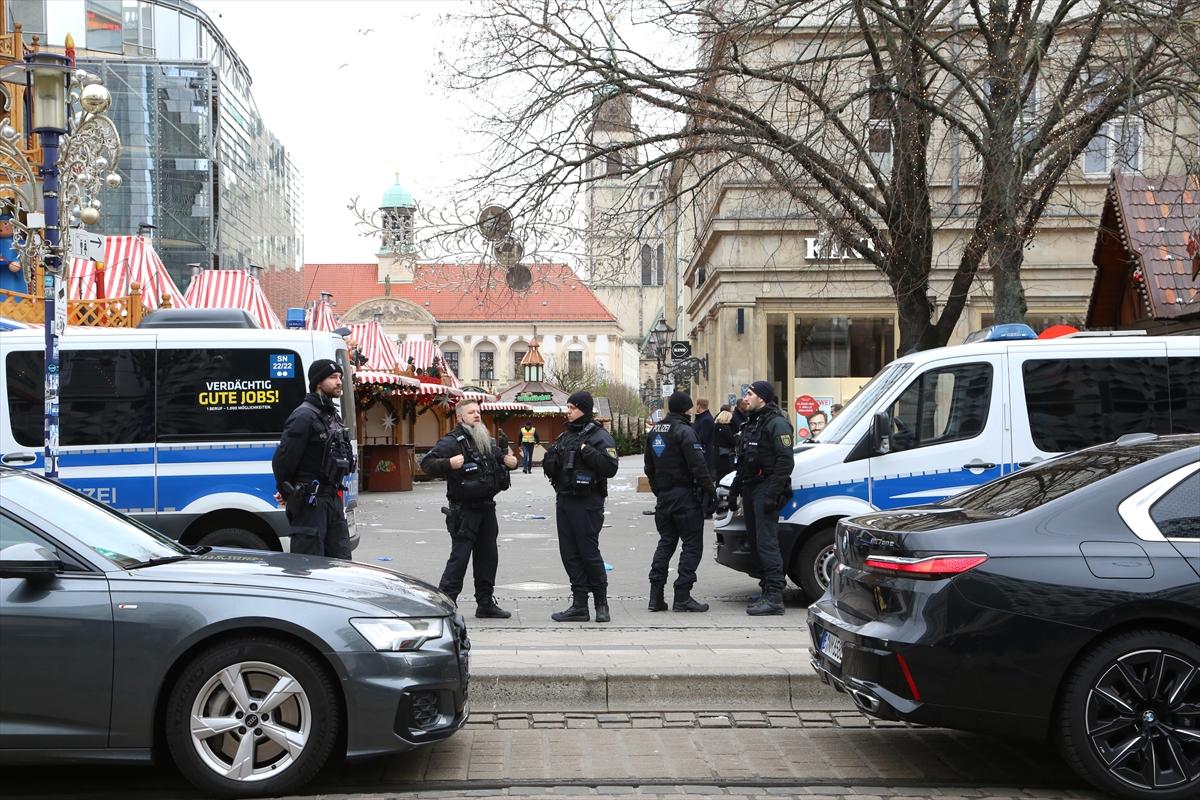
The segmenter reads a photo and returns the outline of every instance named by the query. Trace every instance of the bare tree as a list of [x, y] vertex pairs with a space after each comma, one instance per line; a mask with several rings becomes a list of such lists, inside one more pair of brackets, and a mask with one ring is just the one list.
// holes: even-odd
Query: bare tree
[[559, 359], [552, 357], [547, 360], [545, 367], [545, 375], [548, 382], [569, 393], [584, 390], [597, 395], [601, 387], [605, 386], [609, 377], [606, 371], [594, 365], [586, 365], [573, 368]]
[[[946, 343], [982, 265], [990, 265], [997, 320], [1020, 320], [1026, 311], [1020, 275], [1024, 249], [1048, 209], [1078, 204], [1063, 186], [1089, 148], [1104, 147], [1114, 166], [1135, 169], [1131, 136], [1155, 144], [1168, 168], [1175, 152], [1197, 147], [1197, 0], [992, 0], [634, 0], [622, 6], [633, 25], [616, 32], [601, 0], [493, 0], [454, 19], [466, 39], [449, 63], [448, 86], [475, 93], [482, 129], [494, 138], [490, 161], [467, 191], [503, 197], [517, 218], [528, 218], [616, 172], [631, 179], [670, 172], [670, 188], [652, 210], [699, 231], [718, 205], [711, 198], [719, 184], [754, 188], [738, 211], [808, 221], [873, 264], [888, 283], [898, 306], [901, 351]], [[618, 104], [627, 104], [639, 122], [622, 135], [596, 139], [591, 125]], [[931, 274], [940, 256], [948, 270], [940, 312], [933, 318]], [[955, 242], [935, 254], [936, 235]], [[688, 209], [706, 216], [684, 221]]]

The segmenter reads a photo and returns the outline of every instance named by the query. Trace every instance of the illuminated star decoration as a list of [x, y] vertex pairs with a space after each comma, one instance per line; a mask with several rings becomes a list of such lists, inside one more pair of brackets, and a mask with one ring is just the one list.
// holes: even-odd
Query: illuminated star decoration
[[386, 432], [391, 433], [397, 422], [397, 418], [390, 412], [382, 419], [381, 424]]

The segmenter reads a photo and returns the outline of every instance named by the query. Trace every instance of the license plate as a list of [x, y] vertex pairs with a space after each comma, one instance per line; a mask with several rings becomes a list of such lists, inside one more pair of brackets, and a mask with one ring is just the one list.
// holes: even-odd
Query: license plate
[[833, 662], [841, 664], [842, 659], [842, 642], [839, 638], [827, 631], [821, 631], [819, 639], [819, 648], [822, 653]]

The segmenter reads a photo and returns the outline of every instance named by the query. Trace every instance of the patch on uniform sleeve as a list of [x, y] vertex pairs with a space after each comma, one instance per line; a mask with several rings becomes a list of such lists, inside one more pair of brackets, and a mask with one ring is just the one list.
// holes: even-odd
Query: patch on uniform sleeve
[[651, 448], [657, 458], [662, 456], [666, 449], [666, 444], [662, 434], [657, 434], [653, 440], [651, 446]]
[[780, 434], [779, 439], [782, 446], [788, 448], [792, 447], [792, 436], [789, 434]]
[[696, 442], [692, 444], [694, 449], [703, 451], [703, 446], [700, 442]]
[[614, 458], [618, 458], [618, 453], [616, 448], [607, 448], [606, 452], [610, 457]]

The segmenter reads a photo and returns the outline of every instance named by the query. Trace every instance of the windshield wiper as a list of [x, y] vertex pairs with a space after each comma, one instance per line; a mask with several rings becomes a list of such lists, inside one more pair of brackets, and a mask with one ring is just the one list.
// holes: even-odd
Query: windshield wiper
[[169, 556], [159, 557], [138, 562], [126, 569], [137, 569], [145, 567], [149, 567], [176, 562], [192, 558], [192, 554], [181, 554]]

